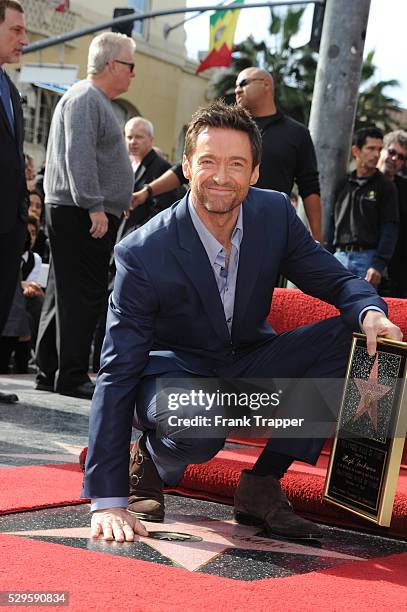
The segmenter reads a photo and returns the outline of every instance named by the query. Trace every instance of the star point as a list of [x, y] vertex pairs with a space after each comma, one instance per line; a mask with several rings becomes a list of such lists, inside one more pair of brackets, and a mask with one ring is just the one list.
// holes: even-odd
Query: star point
[[[320, 548], [306, 544], [274, 539], [258, 535], [258, 527], [240, 525], [231, 520], [224, 521], [194, 517], [171, 515], [157, 528], [157, 523], [143, 522], [148, 531], [163, 531], [194, 536], [190, 541], [183, 541], [179, 539], [155, 539], [151, 537], [135, 536], [135, 541], [147, 545], [180, 567], [190, 571], [196, 571], [227, 550], [236, 549], [254, 550], [284, 554], [303, 555], [341, 559], [349, 561], [360, 560], [359, 557], [324, 548]], [[10, 535], [16, 535], [22, 537], [49, 537], [57, 539], [72, 538], [88, 539], [90, 535], [90, 527], [76, 527], [74, 528], [46, 529], [39, 530], [6, 532]], [[111, 552], [112, 547], [132, 546], [132, 543], [107, 542], [100, 539], [91, 540], [90, 548], [94, 549], [95, 543], [99, 552]], [[99, 550], [101, 543], [103, 550]]]
[[367, 413], [375, 431], [377, 434], [377, 423], [379, 406], [378, 401], [390, 391], [391, 386], [383, 385], [378, 382], [378, 353], [377, 353], [370, 373], [368, 379], [360, 379], [354, 378], [354, 382], [358, 389], [360, 396], [360, 401], [351, 422], [357, 421], [365, 413]]

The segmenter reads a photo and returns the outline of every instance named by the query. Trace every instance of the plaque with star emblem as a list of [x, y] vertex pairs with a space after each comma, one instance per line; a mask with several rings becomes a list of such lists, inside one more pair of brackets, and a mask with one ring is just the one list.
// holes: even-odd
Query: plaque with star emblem
[[350, 511], [359, 516], [383, 526], [390, 526], [394, 501], [407, 428], [407, 343], [378, 338], [377, 351], [374, 357], [369, 356], [366, 345], [366, 337], [361, 334], [354, 334], [346, 376], [341, 406], [324, 489], [324, 500]]

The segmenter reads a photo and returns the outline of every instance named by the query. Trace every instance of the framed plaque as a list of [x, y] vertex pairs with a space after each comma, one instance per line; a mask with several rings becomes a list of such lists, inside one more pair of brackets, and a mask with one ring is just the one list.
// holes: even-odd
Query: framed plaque
[[341, 406], [324, 489], [324, 500], [382, 526], [390, 526], [393, 505], [407, 428], [407, 343], [378, 338], [377, 351], [373, 358], [368, 355], [365, 335], [354, 334], [346, 376]]

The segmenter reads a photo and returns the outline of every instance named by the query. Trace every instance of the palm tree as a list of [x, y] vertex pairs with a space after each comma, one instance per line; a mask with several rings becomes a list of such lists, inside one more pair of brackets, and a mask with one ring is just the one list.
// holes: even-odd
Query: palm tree
[[360, 90], [355, 125], [355, 129], [374, 125], [380, 128], [385, 132], [397, 129], [399, 126], [393, 115], [402, 109], [397, 100], [386, 95], [383, 91], [388, 87], [395, 87], [399, 86], [399, 82], [395, 80], [372, 82], [376, 69], [374, 62], [374, 51], [370, 51], [366, 57], [363, 64]]
[[[235, 99], [234, 92], [236, 77], [240, 71], [250, 66], [258, 66], [267, 70], [273, 74], [275, 85], [277, 106], [290, 116], [305, 124], [308, 123], [317, 64], [317, 54], [308, 44], [297, 48], [292, 47], [292, 38], [299, 32], [305, 8], [295, 10], [289, 8], [283, 17], [271, 9], [270, 40], [268, 44], [263, 41], [257, 43], [252, 36], [235, 46], [230, 67], [216, 70], [211, 80], [209, 95], [214, 99], [221, 97], [228, 103], [233, 103]], [[386, 131], [394, 129], [398, 126], [393, 114], [400, 110], [400, 102], [384, 94], [384, 88], [398, 86], [397, 80], [373, 82], [377, 68], [374, 63], [374, 51], [370, 51], [363, 63], [360, 92], [355, 123], [355, 128], [371, 125], [376, 125]]]

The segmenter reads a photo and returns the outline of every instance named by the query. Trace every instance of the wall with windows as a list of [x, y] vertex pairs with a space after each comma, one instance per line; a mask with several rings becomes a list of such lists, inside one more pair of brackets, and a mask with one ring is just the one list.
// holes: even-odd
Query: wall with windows
[[[172, 31], [167, 39], [164, 35], [165, 26], [175, 25], [184, 19], [184, 13], [170, 17], [166, 16], [147, 20], [134, 28], [133, 35], [137, 45], [136, 56], [136, 76], [129, 91], [114, 102], [115, 111], [122, 124], [132, 116], [140, 114], [153, 122], [155, 129], [155, 143], [171, 161], [177, 159], [185, 127], [195, 109], [205, 103], [205, 94], [208, 82], [205, 77], [195, 75], [196, 64], [186, 59], [185, 32], [182, 26]], [[106, 21], [112, 18], [114, 8], [127, 6], [144, 12], [186, 7], [186, 0], [71, 0], [69, 11], [57, 14], [48, 0], [22, 0], [25, 10], [30, 42]], [[33, 155], [37, 166], [43, 161], [51, 116], [60, 95], [29, 84], [18, 84], [20, 90], [27, 101], [24, 111], [27, 126], [26, 151]], [[52, 47], [37, 53], [24, 54], [23, 61], [34, 62], [75, 64], [79, 66], [78, 78], [84, 78], [86, 74], [87, 50], [93, 36], [85, 36], [60, 46]], [[18, 83], [18, 72], [13, 70], [14, 80]]]

